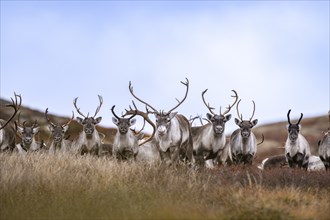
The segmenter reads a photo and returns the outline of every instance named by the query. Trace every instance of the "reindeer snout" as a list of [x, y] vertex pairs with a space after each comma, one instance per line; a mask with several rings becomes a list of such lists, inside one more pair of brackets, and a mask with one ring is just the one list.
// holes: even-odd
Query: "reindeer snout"
[[119, 130], [121, 134], [126, 134], [128, 130], [127, 128], [120, 128]]
[[92, 134], [94, 130], [93, 128], [86, 128], [85, 131], [86, 134]]
[[164, 135], [166, 132], [166, 127], [164, 126], [159, 126], [157, 130], [159, 135]]
[[54, 138], [55, 143], [56, 142], [60, 142], [62, 140], [61, 136], [57, 136], [55, 137]]
[[246, 131], [242, 131], [241, 134], [243, 138], [248, 138], [250, 134], [250, 132]]
[[222, 133], [223, 131], [223, 126], [215, 126], [215, 132], [218, 133]]
[[25, 137], [24, 140], [24, 142], [28, 144], [32, 143], [32, 138], [30, 137]]

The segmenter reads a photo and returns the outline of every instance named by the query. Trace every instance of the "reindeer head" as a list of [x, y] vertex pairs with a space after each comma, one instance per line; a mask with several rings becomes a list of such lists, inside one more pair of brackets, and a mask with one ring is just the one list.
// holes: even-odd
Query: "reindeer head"
[[27, 146], [31, 145], [35, 135], [39, 132], [39, 126], [36, 120], [31, 126], [26, 126], [26, 121], [24, 121], [22, 125], [19, 121], [20, 113], [19, 113], [17, 121], [15, 121], [15, 127], [18, 134], [21, 138], [22, 140], [23, 146]]
[[239, 113], [238, 107], [241, 100], [239, 100], [236, 107], [237, 111], [237, 112], [239, 119], [235, 118], [235, 122], [239, 127], [240, 128], [241, 136], [244, 138], [249, 138], [249, 137], [251, 133], [252, 128], [258, 123], [258, 119], [256, 119], [252, 121], [255, 111], [255, 103], [253, 100], [253, 112], [251, 118], [248, 120], [243, 120], [243, 118], [242, 114]]
[[61, 143], [63, 139], [65, 134], [69, 127], [69, 125], [73, 119], [74, 118], [74, 114], [72, 111], [72, 118], [67, 122], [61, 125], [60, 124], [56, 124], [51, 121], [48, 116], [48, 107], [45, 112], [45, 117], [49, 124], [48, 125], [50, 131], [51, 131], [54, 142], [55, 143]]
[[156, 123], [157, 131], [159, 136], [162, 136], [166, 134], [171, 123], [171, 120], [176, 116], [177, 112], [171, 112], [174, 110], [183, 103], [187, 96], [189, 88], [189, 81], [186, 77], [186, 82], [183, 82], [181, 81], [182, 84], [186, 86], [186, 92], [184, 97], [181, 101], [177, 100], [178, 102], [178, 104], [170, 110], [168, 112], [162, 111], [164, 110], [158, 111], [156, 109], [146, 102], [137, 97], [133, 92], [133, 88], [130, 81], [129, 85], [129, 89], [132, 95], [139, 101], [147, 106], [153, 110], [154, 111], [147, 111], [148, 115], [150, 113], [155, 115], [156, 119]]
[[288, 129], [289, 138], [291, 142], [295, 142], [298, 138], [301, 126], [299, 124], [302, 118], [303, 118], [303, 114], [301, 112], [301, 115], [297, 123], [295, 124], [291, 124], [290, 115], [291, 109], [290, 109], [287, 114], [288, 124], [289, 122]]
[[118, 117], [114, 111], [115, 105], [111, 108], [112, 114], [113, 112], [114, 117], [112, 117], [112, 120], [114, 124], [118, 127], [118, 131], [123, 135], [127, 134], [129, 128], [135, 124], [136, 123], [136, 119], [134, 118], [136, 114], [136, 113], [129, 117], [130, 118]]
[[99, 94], [98, 96], [100, 104], [97, 108], [95, 113], [93, 117], [89, 117], [89, 112], [86, 116], [80, 112], [80, 110], [77, 106], [76, 104], [78, 97], [74, 99], [74, 103], [73, 101], [74, 106], [79, 114], [85, 118], [76, 117], [77, 121], [83, 126], [83, 129], [87, 137], [91, 137], [93, 135], [95, 128], [96, 124], [100, 123], [102, 119], [102, 117], [95, 118], [101, 107], [103, 103], [103, 100], [101, 96]]
[[212, 124], [214, 133], [216, 134], [220, 134], [220, 135], [224, 132], [225, 128], [225, 123], [231, 119], [231, 114], [226, 115], [236, 103], [238, 99], [238, 96], [235, 90], [231, 90], [234, 92], [234, 96], [231, 96], [235, 98], [235, 99], [234, 103], [232, 105], [228, 105], [227, 109], [222, 115], [221, 110], [221, 106], [220, 108], [220, 112], [221, 113], [217, 114], [213, 112], [214, 108], [209, 105], [211, 104], [207, 104], [205, 100], [204, 95], [207, 91], [209, 89], [207, 89], [202, 92], [202, 98], [204, 103], [209, 110], [211, 112], [206, 114], [207, 118]]

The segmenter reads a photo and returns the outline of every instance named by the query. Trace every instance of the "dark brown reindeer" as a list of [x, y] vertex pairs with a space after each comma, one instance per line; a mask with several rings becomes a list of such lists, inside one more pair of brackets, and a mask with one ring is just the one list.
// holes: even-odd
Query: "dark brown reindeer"
[[196, 127], [192, 127], [193, 139], [193, 151], [195, 160], [198, 165], [204, 165], [206, 160], [212, 160], [212, 164], [217, 157], [219, 162], [224, 163], [230, 155], [230, 148], [229, 144], [226, 144], [225, 129], [225, 123], [231, 119], [231, 114], [228, 114], [233, 106], [235, 105], [238, 99], [238, 96], [235, 90], [231, 90], [234, 92], [233, 98], [235, 98], [233, 103], [227, 107], [226, 111], [222, 113], [220, 108], [219, 114], [213, 112], [214, 108], [209, 105], [205, 100], [204, 96], [208, 89], [202, 92], [202, 98], [205, 105], [209, 111], [206, 115], [209, 122], [205, 125], [200, 126]]
[[58, 124], [51, 121], [48, 116], [48, 107], [45, 111], [45, 117], [48, 123], [48, 127], [51, 133], [52, 139], [53, 139], [50, 145], [49, 149], [49, 153], [53, 154], [58, 153], [68, 153], [71, 151], [71, 147], [72, 143], [70, 140], [66, 140], [64, 136], [67, 131], [69, 127], [69, 125], [72, 121], [74, 117], [74, 113], [72, 111], [72, 117], [66, 123], [62, 124]]
[[130, 81], [129, 85], [129, 89], [133, 97], [148, 107], [153, 111], [146, 112], [149, 114], [154, 114], [156, 118], [156, 130], [155, 137], [158, 147], [158, 148], [162, 161], [169, 165], [178, 163], [180, 161], [192, 161], [192, 156], [193, 147], [192, 134], [190, 124], [186, 117], [173, 111], [177, 108], [183, 103], [187, 96], [189, 88], [189, 82], [186, 77], [186, 82], [181, 82], [186, 88], [186, 92], [184, 98], [174, 107], [166, 112], [162, 110], [158, 111], [152, 106], [146, 102], [139, 98], [134, 94], [133, 89]]
[[239, 129], [235, 130], [232, 134], [230, 138], [230, 144], [232, 159], [235, 164], [239, 164], [241, 163], [251, 165], [257, 151], [257, 145], [256, 138], [252, 131], [252, 128], [257, 124], [258, 120], [259, 119], [252, 120], [255, 112], [255, 103], [253, 100], [253, 111], [252, 115], [249, 120], [243, 120], [243, 116], [239, 113], [239, 107], [238, 107], [241, 100], [239, 100], [236, 107], [239, 119], [235, 118], [235, 122], [239, 127]]
[[9, 124], [13, 119], [16, 115], [20, 108], [22, 101], [22, 100], [21, 96], [14, 93], [15, 101], [12, 97], [11, 100], [11, 104], [7, 104], [6, 107], [11, 108], [14, 110], [11, 116], [7, 120], [1, 119], [0, 120], [0, 152], [7, 151], [13, 151], [15, 148], [16, 133], [14, 128], [12, 127], [14, 126], [9, 126]]
[[296, 167], [303, 168], [307, 170], [309, 161], [309, 157], [311, 156], [310, 148], [309, 144], [303, 135], [300, 134], [300, 128], [301, 130], [300, 122], [303, 117], [303, 116], [302, 112], [297, 124], [292, 124], [290, 119], [290, 115], [291, 109], [290, 109], [287, 114], [288, 124], [288, 137], [285, 144], [285, 155], [289, 164], [290, 167]]
[[90, 117], [89, 116], [89, 112], [86, 117], [80, 110], [81, 109], [77, 107], [77, 101], [78, 97], [74, 99], [73, 104], [77, 111], [83, 118], [77, 117], [76, 118], [79, 124], [80, 123], [83, 127], [83, 131], [79, 134], [78, 138], [74, 141], [73, 145], [75, 150], [78, 154], [82, 155], [86, 154], [99, 155], [99, 149], [101, 145], [101, 141], [99, 133], [95, 128], [95, 126], [101, 122], [102, 118], [102, 117], [95, 118], [99, 111], [103, 103], [103, 101], [102, 96], [98, 95], [99, 101], [100, 103], [95, 112], [94, 116]]

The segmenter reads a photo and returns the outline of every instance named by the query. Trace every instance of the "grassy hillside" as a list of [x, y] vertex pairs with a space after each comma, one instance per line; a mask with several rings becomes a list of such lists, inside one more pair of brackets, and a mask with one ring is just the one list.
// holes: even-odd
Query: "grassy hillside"
[[105, 158], [65, 156], [51, 156], [37, 153], [23, 157], [16, 154], [0, 154], [0, 166], [0, 219], [7, 219], [277, 219], [328, 219], [330, 215], [329, 207], [330, 179], [329, 172], [306, 172], [301, 170], [283, 169], [276, 169], [268, 171], [262, 171], [252, 167], [222, 167], [212, 170], [196, 170], [185, 166], [165, 168], [159, 165], [153, 166], [141, 163], [121, 163]]
[[[53, 156], [40, 153], [33, 153], [23, 157], [15, 154], [1, 153], [0, 158], [0, 219], [181, 219], [328, 219], [330, 215], [330, 173], [325, 171], [315, 172], [306, 172], [302, 170], [286, 169], [276, 169], [264, 171], [258, 170], [255, 166], [249, 167], [238, 166], [226, 167], [222, 166], [211, 170], [205, 169], [195, 169], [184, 166], [166, 168], [160, 165], [153, 166], [142, 163], [119, 163], [112, 158], [84, 156]], [[273, 124], [260, 126], [254, 130], [259, 139], [263, 133], [266, 141], [258, 147], [258, 152], [255, 163], [259, 162], [266, 156], [283, 153], [283, 149], [277, 148], [284, 146], [287, 134], [285, 121]], [[321, 131], [327, 130], [328, 124], [327, 116], [306, 119], [302, 121], [302, 132], [310, 143], [314, 153], [317, 140], [322, 136]], [[22, 107], [21, 120], [38, 121], [41, 131], [38, 138], [47, 141], [49, 137], [49, 133], [44, 113]], [[105, 143], [111, 143], [115, 133], [114, 129], [98, 127], [98, 130], [106, 135]], [[70, 139], [74, 138], [82, 128], [78, 123], [73, 122], [69, 128]], [[1, 118], [9, 118], [9, 113], [6, 108], [0, 107]], [[66, 122], [67, 118], [50, 115], [53, 120], [60, 122]]]

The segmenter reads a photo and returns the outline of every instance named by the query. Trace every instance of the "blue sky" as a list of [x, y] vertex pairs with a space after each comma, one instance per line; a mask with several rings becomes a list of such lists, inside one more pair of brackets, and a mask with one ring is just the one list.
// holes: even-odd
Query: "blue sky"
[[[156, 108], [168, 110], [176, 104], [175, 98], [181, 98], [184, 94], [184, 87], [179, 83], [187, 77], [190, 81], [190, 88], [188, 98], [177, 110], [186, 116], [206, 113], [207, 109], [201, 100], [201, 92], [208, 88], [206, 98], [217, 111], [232, 102], [230, 90], [235, 89], [241, 99], [240, 110], [247, 119], [252, 113], [252, 99], [256, 104], [255, 117], [263, 124], [280, 120], [286, 120], [287, 109], [292, 109], [292, 117], [297, 119], [302, 111], [306, 117], [326, 114], [330, 108], [329, 99], [329, 1], [179, 1], [1, 1], [1, 97], [8, 99], [15, 92], [22, 94], [24, 105], [43, 111], [48, 107], [51, 113], [69, 116], [74, 108], [72, 102], [75, 97], [79, 97], [78, 104], [82, 111], [94, 113], [98, 103], [97, 94], [103, 95], [104, 103], [99, 115], [103, 117], [101, 124], [105, 126], [112, 126], [110, 107], [115, 104], [118, 113], [127, 108], [133, 98], [128, 91], [128, 84], [131, 80], [136, 94]], [[227, 134], [236, 128], [233, 118], [227, 125]], [[231, 111], [232, 117], [237, 117], [235, 108]]]

